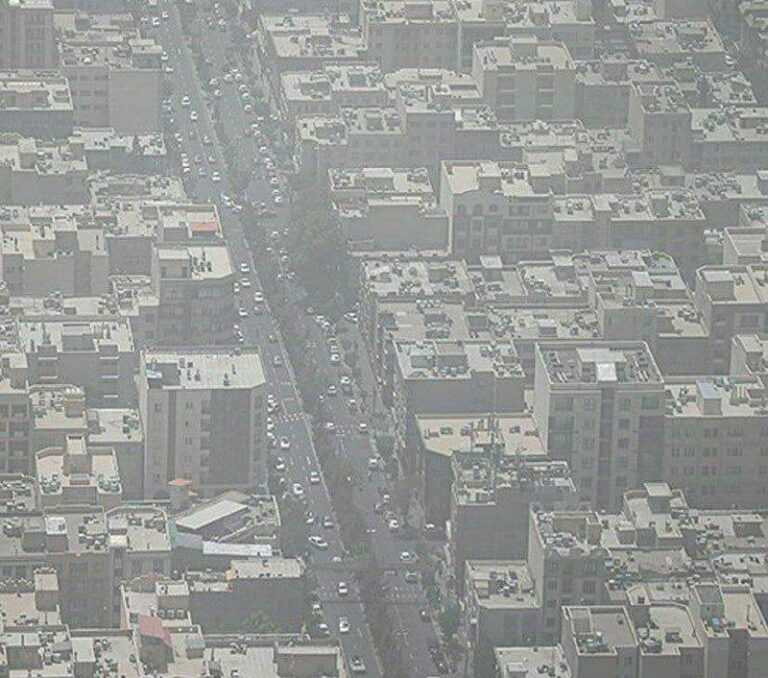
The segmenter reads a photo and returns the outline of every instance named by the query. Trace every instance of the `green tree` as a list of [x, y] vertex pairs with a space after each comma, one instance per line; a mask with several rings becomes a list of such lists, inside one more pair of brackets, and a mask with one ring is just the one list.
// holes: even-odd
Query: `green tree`
[[452, 639], [457, 632], [461, 624], [461, 612], [457, 602], [452, 600], [446, 602], [437, 619], [440, 629], [444, 637], [448, 640]]

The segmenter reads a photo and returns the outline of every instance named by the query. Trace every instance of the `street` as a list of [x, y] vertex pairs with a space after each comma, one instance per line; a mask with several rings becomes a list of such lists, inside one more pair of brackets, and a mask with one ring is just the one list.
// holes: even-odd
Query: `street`
[[[309, 474], [321, 471], [312, 439], [311, 418], [304, 412], [292, 369], [279, 329], [264, 301], [253, 296], [262, 290], [248, 240], [239, 219], [221, 143], [212, 120], [213, 97], [203, 89], [196, 72], [192, 53], [185, 42], [180, 16], [173, 3], [165, 1], [170, 18], [151, 31], [167, 53], [172, 89], [165, 119], [172, 120], [179, 153], [196, 160], [186, 177], [187, 189], [192, 198], [217, 204], [222, 228], [233, 257], [233, 266], [244, 272], [239, 287], [240, 316], [235, 321], [242, 336], [242, 347], [259, 347], [270, 392], [278, 404], [273, 419], [275, 440], [288, 439], [290, 447], [277, 452], [285, 462], [284, 476], [289, 493], [294, 483], [300, 483], [308, 510], [317, 516], [333, 516], [333, 507], [325, 481], [312, 485]], [[300, 322], [313, 337], [308, 347], [327, 386], [336, 386], [338, 394], [325, 396], [326, 414], [335, 427], [333, 438], [337, 452], [360, 482], [353, 501], [364, 517], [378, 566], [383, 570], [387, 610], [404, 662], [411, 676], [427, 676], [438, 672], [429, 651], [440, 643], [432, 620], [424, 617], [427, 604], [420, 582], [414, 578], [414, 567], [400, 555], [413, 553], [415, 543], [403, 539], [399, 530], [389, 530], [387, 517], [374, 508], [391, 489], [383, 471], [368, 472], [368, 460], [374, 453], [370, 433], [373, 425], [360, 393], [373, 394], [375, 387], [358, 327], [349, 321], [344, 333], [356, 346], [364, 364], [358, 383], [352, 385], [356, 404], [350, 408], [349, 397], [340, 392], [341, 366], [331, 362], [326, 330], [297, 302], [307, 295], [291, 282], [291, 299]], [[255, 166], [249, 181], [245, 182], [244, 196], [250, 203], [268, 205], [277, 215], [262, 227], [273, 234], [269, 243], [277, 253], [284, 247], [280, 239], [287, 220], [285, 205], [273, 204], [276, 191], [284, 193], [284, 180], [275, 172], [264, 171], [264, 145], [247, 132], [256, 118], [245, 110], [236, 78], [225, 78], [225, 63], [238, 62], [229, 31], [211, 29], [201, 21], [202, 49], [216, 78], [220, 95], [215, 98], [219, 121], [228, 139], [236, 140], [237, 166]], [[353, 572], [344, 565], [345, 548], [336, 525], [331, 529], [311, 527], [309, 533], [324, 536], [329, 548], [312, 551], [311, 568], [317, 580], [317, 590], [331, 635], [338, 636], [348, 658], [361, 657], [369, 676], [382, 676]], [[350, 632], [339, 633], [339, 618], [349, 620]], [[349, 593], [339, 594], [340, 581], [348, 585]], [[278, 263], [289, 277], [284, 259]], [[369, 431], [359, 431], [361, 421]]]

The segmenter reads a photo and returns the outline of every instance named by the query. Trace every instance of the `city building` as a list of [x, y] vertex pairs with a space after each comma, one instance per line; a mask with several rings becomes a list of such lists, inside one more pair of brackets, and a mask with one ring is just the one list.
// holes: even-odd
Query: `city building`
[[440, 185], [440, 204], [450, 217], [451, 246], [453, 254], [474, 261], [481, 255], [494, 254], [511, 261], [545, 256], [552, 247], [551, 239], [553, 214], [552, 192], [547, 188], [537, 188], [527, 167], [512, 163], [466, 161], [468, 162], [443, 162]]
[[235, 302], [234, 287], [236, 280], [236, 273], [228, 246], [223, 242], [213, 242], [206, 244], [179, 243], [157, 244], [152, 248], [151, 273], [152, 292], [158, 298], [156, 342], [183, 342], [190, 345], [203, 344], [225, 344], [232, 341], [232, 323], [235, 316]]
[[59, 14], [55, 20], [61, 58], [61, 71], [70, 83], [76, 124], [88, 127], [110, 127], [120, 134], [152, 134], [161, 132], [162, 71], [161, 66], [162, 47], [151, 39], [143, 38], [135, 26], [131, 25], [129, 15]]
[[601, 508], [618, 507], [625, 491], [645, 481], [661, 478], [660, 450], [663, 446], [665, 395], [663, 380], [647, 344], [640, 342], [591, 342], [582, 344], [541, 342], [537, 344], [533, 409], [533, 417], [545, 448], [552, 458], [568, 461], [573, 479], [582, 501]]
[[151, 498], [167, 496], [167, 484], [176, 479], [189, 480], [196, 489], [208, 493], [225, 489], [254, 487], [265, 481], [264, 417], [266, 381], [260, 357], [254, 350], [234, 353], [187, 350], [168, 351], [148, 350], [142, 353], [137, 381], [140, 411], [147, 453], [144, 472], [144, 493]]
[[511, 121], [573, 119], [575, 109], [575, 80], [576, 68], [568, 48], [560, 42], [539, 40], [535, 38], [497, 38], [493, 41], [476, 43], [473, 50], [472, 71], [484, 100], [494, 109], [500, 121]]
[[99, 506], [106, 510], [116, 507], [120, 504], [122, 497], [122, 488], [116, 453], [110, 448], [99, 448], [95, 446], [89, 446], [84, 437], [71, 435], [66, 437], [64, 447], [49, 447], [36, 453], [36, 474], [42, 507], [73, 505]]
[[0, 9], [0, 33], [4, 38], [0, 47], [0, 69], [6, 70], [13, 69], [38, 70], [55, 68], [58, 64], [58, 54], [55, 43], [54, 28], [54, 3], [50, 0], [16, 0], [3, 3]]
[[18, 134], [23, 136], [49, 138], [64, 138], [72, 134], [74, 123], [74, 110], [73, 99], [68, 80], [56, 71], [15, 71], [1, 70], [0, 75], [0, 127], [4, 132]]
[[52, 319], [48, 320], [24, 320], [18, 322], [19, 345], [26, 355], [29, 384], [72, 384], [84, 388], [88, 406], [113, 407], [126, 405], [134, 400], [135, 388], [132, 382], [137, 360], [129, 324], [126, 320], [117, 319], [98, 321]]
[[343, 236], [351, 250], [392, 251], [424, 250], [445, 251], [448, 246], [449, 224], [448, 216], [438, 205], [426, 168], [413, 169], [379, 168], [365, 168], [357, 170], [333, 169], [329, 173], [331, 203], [341, 227]]
[[368, 50], [368, 56], [378, 62], [385, 73], [403, 68], [455, 67], [457, 56], [457, 23], [452, 4], [447, 0], [385, 0], [381, 1], [365, 0], [360, 5], [361, 32]]

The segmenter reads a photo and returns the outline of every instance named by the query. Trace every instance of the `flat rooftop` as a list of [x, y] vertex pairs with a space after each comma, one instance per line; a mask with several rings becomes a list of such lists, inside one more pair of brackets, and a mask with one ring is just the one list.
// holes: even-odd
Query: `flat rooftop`
[[262, 385], [266, 382], [260, 355], [257, 351], [243, 351], [239, 354], [198, 350], [169, 351], [147, 350], [142, 353], [141, 368], [150, 388], [159, 388], [176, 390], [189, 389], [231, 389], [254, 388]]
[[542, 356], [548, 379], [551, 384], [574, 385], [599, 385], [662, 384], [662, 377], [647, 345], [643, 343], [596, 342], [591, 344], [561, 346], [557, 344], [539, 344], [537, 349]]

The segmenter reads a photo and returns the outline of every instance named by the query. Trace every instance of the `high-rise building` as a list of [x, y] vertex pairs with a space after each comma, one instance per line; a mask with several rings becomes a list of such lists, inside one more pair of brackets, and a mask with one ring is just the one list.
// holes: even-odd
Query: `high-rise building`
[[150, 351], [142, 353], [138, 378], [139, 404], [147, 450], [144, 473], [144, 491], [147, 498], [166, 496], [168, 482], [177, 479], [189, 480], [195, 488], [208, 493], [231, 488], [250, 488], [265, 481], [264, 428], [265, 378], [259, 353], [246, 351], [235, 354], [200, 351]]

